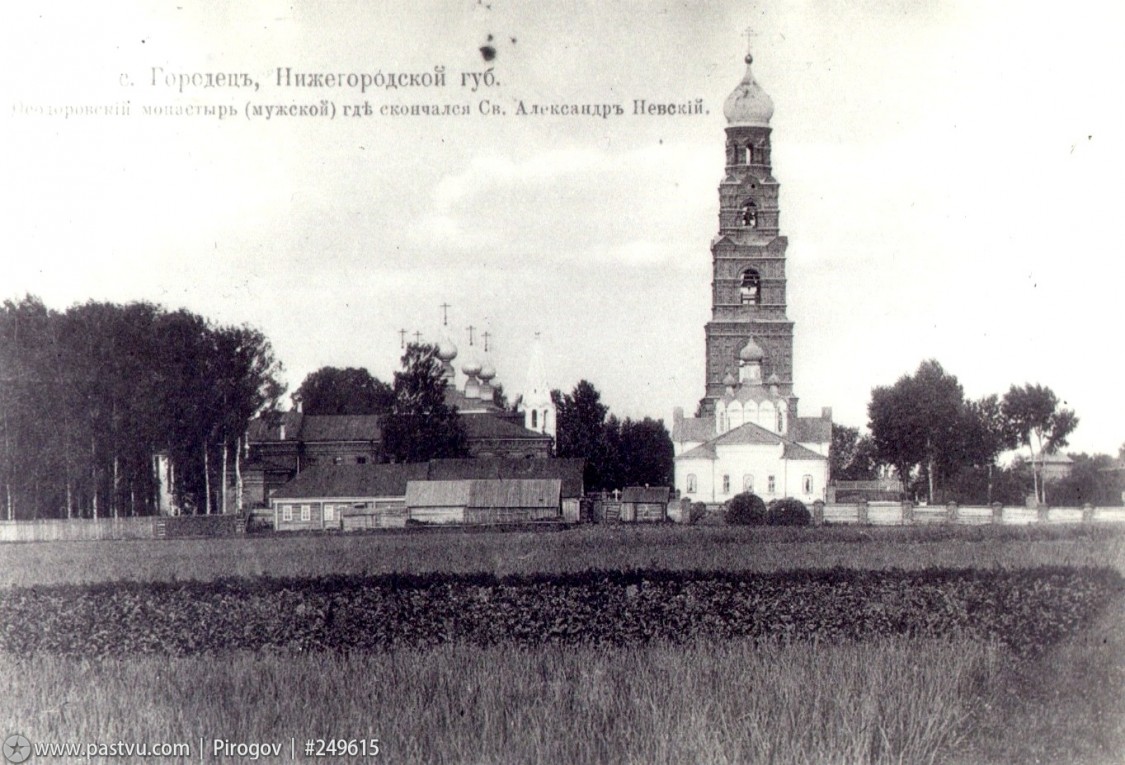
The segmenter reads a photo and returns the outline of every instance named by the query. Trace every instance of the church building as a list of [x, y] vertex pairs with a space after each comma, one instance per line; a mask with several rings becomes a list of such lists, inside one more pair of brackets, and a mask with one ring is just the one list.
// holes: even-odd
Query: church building
[[779, 230], [779, 185], [772, 173], [770, 143], [773, 103], [751, 73], [752, 55], [746, 55], [746, 74], [723, 105], [726, 122], [725, 176], [719, 185], [719, 231], [711, 245], [713, 272], [711, 321], [706, 324], [705, 394], [696, 417], [685, 417], [681, 408], [674, 410], [672, 435], [675, 452], [675, 484], [682, 497], [709, 503], [723, 502], [746, 490], [768, 501], [792, 496], [807, 503], [825, 497], [828, 478], [828, 450], [831, 439], [831, 410], [823, 409], [819, 417], [799, 417], [793, 377], [793, 322], [787, 317], [785, 271], [787, 240]]

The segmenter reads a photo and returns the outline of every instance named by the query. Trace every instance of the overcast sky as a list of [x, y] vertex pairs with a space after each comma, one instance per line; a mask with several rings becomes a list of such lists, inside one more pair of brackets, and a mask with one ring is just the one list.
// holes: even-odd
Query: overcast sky
[[[795, 387], [806, 415], [832, 405], [838, 422], [863, 427], [870, 392], [936, 357], [973, 398], [1030, 381], [1051, 386], [1082, 418], [1072, 448], [1115, 453], [1125, 439], [1121, 292], [1122, 64], [1120, 7], [1086, 0], [1066, 4], [925, 0], [672, 3], [437, 0], [405, 2], [176, 2], [55, 3], [0, 11], [0, 179], [6, 197], [0, 219], [0, 300], [32, 293], [59, 310], [83, 300], [147, 300], [264, 330], [285, 366], [291, 391], [320, 365], [363, 366], [387, 380], [399, 363], [401, 328], [435, 340], [446, 301], [458, 346], [466, 348], [468, 324], [490, 330], [500, 380], [511, 395], [524, 389], [530, 341], [541, 332], [551, 386], [567, 389], [587, 377], [618, 415], [670, 418], [674, 405], [691, 410], [704, 392], [704, 324], [709, 317], [711, 255], [724, 157], [722, 102], [742, 76], [747, 27], [752, 25], [755, 77], [774, 100], [773, 171], [781, 186], [781, 229], [788, 238], [789, 317], [795, 321]], [[275, 72], [430, 73], [444, 65], [447, 87], [370, 90], [278, 88]], [[246, 119], [245, 105], [312, 104], [371, 103], [375, 117]], [[167, 89], [163, 73], [247, 72], [261, 89]], [[519, 116], [519, 104], [622, 104], [623, 117]], [[131, 117], [39, 117], [36, 108], [126, 102]], [[466, 104], [472, 116], [382, 117], [385, 104]], [[233, 105], [238, 117], [144, 116], [142, 106]], [[633, 115], [633, 101], [703, 102], [705, 114], [667, 117]], [[499, 85], [472, 93], [460, 76], [491, 65]], [[479, 51], [491, 34], [497, 57], [486, 65]], [[481, 116], [481, 100], [501, 106], [505, 115]]]

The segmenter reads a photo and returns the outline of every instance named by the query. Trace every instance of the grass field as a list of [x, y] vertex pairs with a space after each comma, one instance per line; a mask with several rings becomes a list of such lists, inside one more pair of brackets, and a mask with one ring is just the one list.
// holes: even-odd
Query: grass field
[[[857, 642], [695, 642], [686, 645], [475, 647], [454, 644], [385, 653], [238, 651], [187, 657], [153, 656], [98, 660], [46, 654], [0, 656], [0, 719], [35, 742], [188, 742], [198, 762], [199, 739], [283, 743], [287, 762], [289, 741], [311, 738], [379, 738], [378, 758], [327, 758], [318, 761], [483, 763], [568, 762], [598, 763], [1121, 762], [1125, 747], [1125, 596], [1119, 595], [1099, 620], [1035, 659], [1017, 658], [995, 644], [882, 638]], [[343, 536], [275, 536], [208, 540], [18, 544], [0, 545], [0, 584], [11, 587], [70, 582], [425, 571], [516, 573], [632, 568], [766, 570], [844, 566], [859, 569], [946, 567], [1109, 566], [1125, 573], [1125, 532], [1107, 527], [1001, 528], [856, 528], [784, 529], [590, 527], [555, 533], [438, 533]]]
[[866, 569], [943, 567], [1110, 566], [1125, 574], [1125, 529], [1112, 526], [1003, 527], [986, 526], [759, 528], [744, 527], [616, 526], [605, 525], [554, 532], [436, 532], [305, 535], [267, 535], [238, 538], [125, 541], [13, 543], [0, 545], [0, 587], [127, 580], [205, 580], [230, 576], [303, 576], [337, 574], [445, 571], [452, 573], [489, 572], [499, 574], [641, 568], [770, 571], [779, 569], [844, 567]]

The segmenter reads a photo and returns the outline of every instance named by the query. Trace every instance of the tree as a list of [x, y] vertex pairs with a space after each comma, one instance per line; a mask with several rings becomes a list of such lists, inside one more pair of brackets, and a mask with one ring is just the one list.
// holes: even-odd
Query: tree
[[832, 480], [852, 481], [875, 480], [878, 476], [879, 462], [875, 444], [871, 436], [867, 434], [861, 435], [858, 429], [833, 422], [829, 452], [829, 475]]
[[905, 484], [915, 467], [920, 467], [926, 478], [929, 500], [933, 502], [935, 493], [935, 474], [940, 470], [947, 470], [956, 460], [955, 456], [958, 445], [958, 429], [963, 421], [964, 396], [960, 384], [955, 377], [947, 374], [936, 360], [922, 362], [914, 376], [903, 376], [893, 386], [874, 388], [868, 409], [870, 428], [879, 459], [895, 468]]
[[1106, 454], [1088, 455], [1084, 453], [1076, 454], [1069, 455], [1073, 461], [1069, 475], [1052, 482], [1052, 497], [1062, 506], [1080, 506], [1087, 503], [1097, 506], [1119, 505], [1121, 499], [1110, 473], [1115, 463], [1114, 458]]
[[612, 460], [617, 468], [615, 487], [638, 486], [671, 486], [673, 482], [674, 448], [671, 438], [662, 420], [655, 420], [647, 417], [641, 420], [626, 419], [619, 422], [611, 415], [612, 425], [607, 421], [607, 442], [612, 453]]
[[608, 407], [601, 403], [599, 391], [588, 381], [582, 379], [568, 395], [555, 390], [550, 393], [556, 409], [556, 454], [560, 457], [579, 457], [586, 460], [584, 475], [585, 486], [595, 491], [614, 488], [612, 470], [608, 460], [610, 453], [606, 437], [605, 423]]
[[385, 417], [382, 424], [384, 447], [387, 457], [396, 462], [424, 462], [434, 458], [463, 457], [468, 456], [467, 437], [456, 408], [445, 404], [446, 385], [442, 372], [442, 366], [433, 345], [410, 343], [401, 358], [402, 370], [395, 372], [393, 385], [394, 401], [390, 414]]
[[1003, 415], [1009, 422], [1018, 443], [1028, 447], [1031, 458], [1034, 490], [1037, 501], [1045, 504], [1047, 500], [1042, 478], [1042, 456], [1055, 453], [1068, 444], [1068, 438], [1078, 424], [1078, 419], [1073, 410], [1060, 406], [1057, 396], [1051, 389], [1037, 384], [1027, 384], [1021, 387], [1013, 385], [1005, 395], [1001, 404]]
[[[962, 414], [962, 420], [953, 452], [954, 462], [949, 467], [951, 473], [956, 475], [960, 467], [959, 483], [965, 476], [965, 468], [976, 469], [987, 475], [984, 497], [990, 504], [993, 500], [993, 481], [997, 458], [1003, 452], [1017, 445], [1016, 434], [1009, 420], [1004, 415], [998, 395], [992, 394], [980, 399], [966, 402]], [[959, 485], [956, 492], [958, 501], [980, 501], [965, 490], [965, 486]]]
[[393, 407], [394, 392], [391, 386], [372, 376], [365, 368], [350, 368], [323, 367], [307, 376], [293, 396], [293, 400], [306, 415], [382, 415], [390, 412]]

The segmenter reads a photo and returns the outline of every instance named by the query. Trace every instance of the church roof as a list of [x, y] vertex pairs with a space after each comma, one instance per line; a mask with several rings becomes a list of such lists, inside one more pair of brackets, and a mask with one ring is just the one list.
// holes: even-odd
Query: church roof
[[765, 444], [779, 444], [786, 441], [781, 436], [755, 423], [747, 423], [732, 429], [714, 439], [713, 442], [718, 445]]
[[717, 454], [713, 443], [704, 443], [676, 457], [675, 460], [700, 459], [709, 459], [713, 460], [717, 458]]
[[672, 439], [676, 442], [705, 442], [714, 437], [715, 429], [715, 422], [713, 417], [685, 418], [674, 421], [673, 426]]
[[792, 440], [801, 443], [831, 443], [831, 420], [820, 417], [799, 417], [790, 421], [790, 436]]
[[295, 440], [298, 436], [304, 415], [296, 410], [280, 412], [258, 416], [250, 421], [247, 428], [247, 438], [249, 442], [281, 441], [281, 428], [284, 427], [285, 435], [285, 440]]
[[799, 444], [793, 443], [787, 443], [784, 448], [783, 453], [783, 459], [807, 461], [811, 460], [816, 461], [822, 461], [827, 459], [827, 458]]
[[729, 402], [737, 400], [741, 402], [750, 401], [754, 401], [758, 403], [765, 401], [785, 401], [785, 397], [779, 394], [773, 394], [768, 388], [761, 385], [744, 384], [736, 388], [733, 394], [724, 394], [722, 401]]

